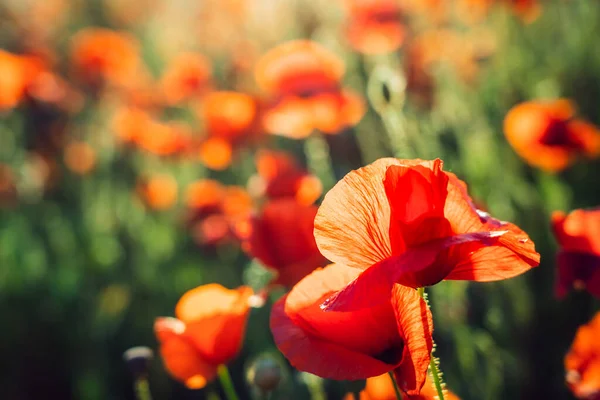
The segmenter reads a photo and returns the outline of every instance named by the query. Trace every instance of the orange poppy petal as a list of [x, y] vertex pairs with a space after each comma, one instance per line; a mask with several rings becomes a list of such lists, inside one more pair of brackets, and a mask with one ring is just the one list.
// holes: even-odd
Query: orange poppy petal
[[226, 314], [244, 314], [248, 309], [248, 305], [247, 301], [253, 291], [248, 287], [244, 286], [234, 289], [228, 289], [218, 284], [207, 284], [188, 291], [181, 297], [176, 306], [175, 313], [177, 318], [187, 324], [217, 315]]
[[157, 318], [155, 325], [155, 331], [160, 344], [160, 352], [166, 369], [173, 377], [182, 382], [190, 389], [199, 389], [203, 387], [216, 376], [217, 369], [215, 365], [209, 363], [201, 358], [192, 343], [187, 340], [181, 335], [185, 329], [185, 324], [173, 318]]
[[389, 236], [391, 211], [383, 183], [387, 169], [392, 165], [425, 165], [430, 166], [431, 162], [419, 160], [399, 160], [391, 158], [382, 158], [371, 164], [349, 173], [326, 194], [315, 219], [315, 238], [321, 252], [326, 257], [334, 262], [353, 267], [364, 269], [393, 255]]
[[283, 100], [263, 113], [263, 124], [266, 131], [272, 134], [287, 137], [294, 139], [302, 139], [308, 137], [312, 132], [315, 129], [312, 116], [312, 109], [306, 99], [291, 97], [287, 97]]
[[432, 315], [425, 301], [421, 299], [416, 290], [400, 285], [395, 285], [392, 294], [392, 304], [395, 312], [399, 331], [404, 343], [403, 356], [400, 364], [395, 371], [396, 379], [400, 388], [407, 394], [418, 394], [426, 380], [433, 343], [432, 337], [433, 327]]

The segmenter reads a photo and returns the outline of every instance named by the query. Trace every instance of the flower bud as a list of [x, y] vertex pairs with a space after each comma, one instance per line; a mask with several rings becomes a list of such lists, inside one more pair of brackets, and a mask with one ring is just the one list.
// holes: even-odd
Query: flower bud
[[273, 391], [278, 385], [281, 380], [282, 375], [280, 366], [273, 358], [261, 358], [254, 363], [249, 372], [248, 377], [251, 383], [263, 392], [266, 393]]
[[141, 346], [131, 348], [124, 352], [123, 357], [124, 361], [126, 362], [128, 367], [136, 379], [141, 377], [145, 377], [147, 374], [150, 362], [153, 358], [153, 352], [150, 348]]

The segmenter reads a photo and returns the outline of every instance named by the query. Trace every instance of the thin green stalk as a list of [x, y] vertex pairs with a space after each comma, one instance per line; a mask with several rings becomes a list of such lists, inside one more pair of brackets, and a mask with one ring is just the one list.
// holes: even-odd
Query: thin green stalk
[[[439, 367], [439, 361], [434, 355], [435, 347], [435, 343], [433, 343], [430, 359], [430, 370], [433, 380], [434, 387], [437, 393], [438, 400], [444, 400], [444, 393], [443, 382], [441, 377], [441, 373]], [[429, 308], [429, 303], [425, 291], [424, 287], [417, 288], [419, 296], [425, 301], [427, 307]]]
[[218, 372], [219, 380], [226, 396], [227, 400], [240, 400], [235, 390], [231, 376], [228, 369], [226, 365], [223, 364], [218, 367]]
[[150, 392], [148, 380], [144, 377], [140, 377], [142, 378], [138, 378], [135, 382], [135, 390], [136, 396], [138, 400], [152, 400], [152, 397]]
[[394, 376], [393, 371], [389, 371], [388, 374], [389, 375], [392, 382], [397, 400], [402, 400], [402, 395], [398, 386], [396, 380]]

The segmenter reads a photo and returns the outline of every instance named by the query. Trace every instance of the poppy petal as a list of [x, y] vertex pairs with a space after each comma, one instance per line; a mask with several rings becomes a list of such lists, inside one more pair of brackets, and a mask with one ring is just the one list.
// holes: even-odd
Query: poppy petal
[[409, 395], [418, 394], [426, 381], [433, 343], [432, 337], [433, 327], [432, 315], [425, 301], [421, 299], [416, 290], [400, 285], [395, 285], [392, 294], [392, 304], [395, 312], [399, 331], [404, 343], [404, 347], [402, 360], [395, 372], [396, 379], [401, 389]]
[[271, 314], [270, 325], [277, 347], [296, 369], [314, 374], [324, 378], [340, 380], [357, 380], [382, 374], [392, 370], [395, 366], [384, 362], [360, 352], [351, 350], [326, 340], [315, 338], [311, 336], [292, 321], [285, 311], [285, 303], [287, 295], [274, 304]]
[[433, 161], [413, 160], [403, 160], [391, 158], [382, 158], [369, 165], [349, 173], [326, 194], [315, 219], [315, 229], [314, 233], [317, 244], [322, 254], [330, 260], [343, 265], [364, 269], [391, 256], [392, 248], [390, 241], [390, 236], [401, 235], [396, 233], [390, 234], [390, 218], [391, 214], [390, 205], [387, 199], [384, 183], [386, 171], [391, 165], [410, 166], [422, 165], [426, 168], [433, 168]]
[[[341, 345], [346, 348], [368, 354], [381, 354], [392, 348], [396, 348], [400, 346], [394, 315], [388, 298], [370, 308], [354, 309], [350, 312], [324, 312], [320, 306], [322, 299], [342, 288], [349, 282], [356, 277], [360, 270], [335, 264], [322, 269], [318, 269], [297, 284], [290, 293], [286, 302], [285, 311], [294, 321], [313, 336]], [[388, 354], [392, 359], [394, 354]]]
[[327, 311], [348, 311], [353, 309], [371, 307], [379, 303], [389, 295], [390, 291], [396, 283], [415, 288], [430, 285], [444, 279], [452, 265], [448, 265], [444, 270], [429, 271], [441, 251], [453, 247], [458, 247], [475, 242], [490, 245], [496, 242], [507, 231], [497, 231], [493, 232], [480, 232], [458, 235], [433, 241], [421, 246], [410, 249], [401, 255], [389, 258], [372, 266], [364, 271], [353, 281], [334, 295], [326, 299], [322, 307]]

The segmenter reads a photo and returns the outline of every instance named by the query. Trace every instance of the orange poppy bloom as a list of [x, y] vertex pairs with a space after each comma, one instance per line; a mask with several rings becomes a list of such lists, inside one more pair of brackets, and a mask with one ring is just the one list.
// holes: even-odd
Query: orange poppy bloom
[[29, 83], [29, 78], [27, 72], [27, 67], [24, 61], [21, 57], [5, 51], [0, 50], [0, 110], [10, 109], [18, 105], [25, 95], [27, 87]]
[[[388, 374], [378, 376], [366, 379], [366, 386], [364, 390], [360, 392], [360, 400], [396, 400], [397, 398], [390, 378]], [[428, 375], [420, 393], [421, 394], [407, 396], [408, 400], [437, 400], [437, 393], [433, 386], [430, 376]], [[460, 400], [460, 398], [448, 391], [446, 391], [444, 398], [450, 400]], [[348, 394], [343, 400], [354, 400], [353, 394]]]
[[175, 105], [184, 101], [190, 100], [196, 96], [204, 94], [209, 88], [211, 76], [211, 66], [208, 60], [202, 55], [193, 53], [182, 53], [173, 59], [162, 77], [161, 84], [166, 102], [171, 105]]
[[200, 158], [206, 166], [212, 169], [221, 170], [226, 168], [231, 164], [234, 148], [243, 142], [251, 139], [258, 131], [258, 104], [252, 96], [243, 93], [224, 91], [213, 92], [206, 96], [199, 111], [206, 128], [207, 138], [200, 146]]
[[81, 81], [95, 88], [99, 88], [104, 84], [114, 85], [120, 87], [127, 87], [137, 81], [141, 66], [137, 41], [127, 33], [114, 31], [102, 28], [87, 28], [80, 31], [71, 39], [71, 63], [75, 74]]
[[346, 309], [346, 305], [368, 305], [378, 301], [397, 283], [414, 288], [432, 285], [445, 279], [452, 280], [493, 281], [514, 277], [539, 264], [539, 256], [527, 234], [511, 223], [499, 221], [476, 209], [467, 193], [466, 185], [453, 174], [442, 170], [443, 161], [403, 160], [384, 158], [348, 174], [327, 193], [315, 219], [315, 238], [321, 253], [332, 261], [362, 270], [362, 274], [346, 289], [342, 291], [325, 306], [330, 309]]
[[370, 306], [345, 312], [324, 311], [321, 306], [322, 302], [342, 289], [360, 274], [360, 270], [333, 263], [323, 269], [318, 269], [300, 281], [291, 291], [273, 306], [270, 324], [276, 345], [295, 368], [329, 379], [344, 380], [358, 380], [380, 375], [394, 370], [399, 387], [408, 394], [418, 394], [425, 381], [432, 347], [431, 333], [433, 328], [430, 310], [414, 289], [395, 284], [389, 294]]
[[518, 155], [522, 157], [528, 164], [550, 172], [557, 172], [566, 168], [580, 155], [591, 157], [597, 157], [600, 153], [600, 130], [591, 124], [579, 119], [573, 119], [574, 111], [574, 106], [570, 101], [563, 99], [549, 102], [537, 101], [531, 101], [519, 104], [511, 109], [506, 116], [504, 122], [504, 132], [509, 143]]
[[397, 50], [402, 44], [406, 35], [406, 29], [401, 20], [401, 12], [399, 3], [395, 0], [347, 0], [345, 1], [349, 14], [349, 19], [347, 23], [346, 37], [352, 47], [357, 51], [366, 54], [375, 54], [388, 53]]
[[586, 290], [596, 297], [600, 297], [600, 208], [587, 210], [580, 209], [573, 211], [567, 215], [562, 212], [554, 212], [552, 216], [552, 225], [555, 237], [560, 247], [557, 257], [558, 277], [557, 275], [556, 292], [557, 296], [562, 297], [573, 287]]
[[307, 40], [297, 40], [282, 44], [272, 49], [259, 60], [255, 69], [255, 77], [260, 87], [271, 96], [271, 104], [265, 112], [263, 122], [267, 131], [271, 133], [298, 139], [306, 137], [315, 129], [326, 133], [335, 134], [345, 128], [356, 124], [362, 117], [365, 111], [364, 101], [356, 94], [341, 88], [341, 82], [345, 69], [342, 60], [321, 45]]
[[592, 400], [597, 399], [600, 395], [600, 341], [597, 340], [600, 333], [600, 313], [597, 313], [589, 323], [579, 327], [568, 353], [566, 354], [564, 362], [566, 373], [566, 382], [570, 389], [577, 398]]
[[256, 166], [258, 171], [258, 175], [253, 181], [259, 189], [261, 194], [271, 199], [288, 197], [296, 199], [300, 204], [307, 205], [312, 204], [318, 199], [322, 192], [322, 185], [318, 177], [310, 174], [298, 165], [296, 161], [291, 154], [279, 151], [261, 150], [256, 154]]
[[177, 183], [174, 178], [168, 175], [158, 175], [142, 181], [138, 184], [138, 192], [146, 204], [151, 208], [157, 210], [162, 210], [170, 208], [176, 202], [178, 190]]
[[27, 97], [39, 100], [48, 103], [58, 103], [65, 99], [68, 93], [67, 84], [49, 70], [49, 68], [43, 60], [34, 56], [13, 54], [0, 49], [0, 111], [10, 109], [15, 107]]
[[140, 108], [132, 107], [123, 107], [118, 110], [113, 117], [112, 122], [112, 128], [119, 140], [126, 143], [133, 143], [143, 136], [145, 131], [149, 129], [152, 123], [152, 117], [145, 111]]
[[183, 152], [191, 147], [191, 134], [188, 127], [180, 123], [166, 122], [150, 120], [145, 130], [137, 130], [138, 135], [135, 139], [135, 143], [137, 147], [148, 152], [161, 156], [168, 156]]
[[218, 366], [226, 364], [234, 358], [240, 350], [249, 313], [249, 299], [253, 291], [248, 287], [243, 286], [233, 290], [229, 290], [218, 284], [207, 284], [186, 292], [177, 303], [175, 311], [176, 318], [157, 318], [153, 329], [160, 344], [160, 352], [166, 369], [176, 379], [182, 382], [190, 389], [201, 389], [216, 376]]
[[275, 282], [290, 287], [316, 268], [325, 265], [326, 261], [319, 251], [313, 237], [314, 219], [318, 209], [313, 205], [301, 205], [292, 199], [278, 199], [267, 202], [262, 211], [259, 215], [251, 219], [249, 235], [243, 239], [243, 249], [250, 255], [258, 259], [266, 266], [276, 271], [278, 276]]
[[203, 179], [190, 184], [187, 189], [186, 200], [189, 214], [187, 218], [190, 225], [195, 239], [200, 245], [214, 245], [235, 237], [234, 231], [238, 223], [247, 219], [251, 212], [253, 205], [251, 197], [243, 188], [235, 186], [225, 187], [215, 180]]

